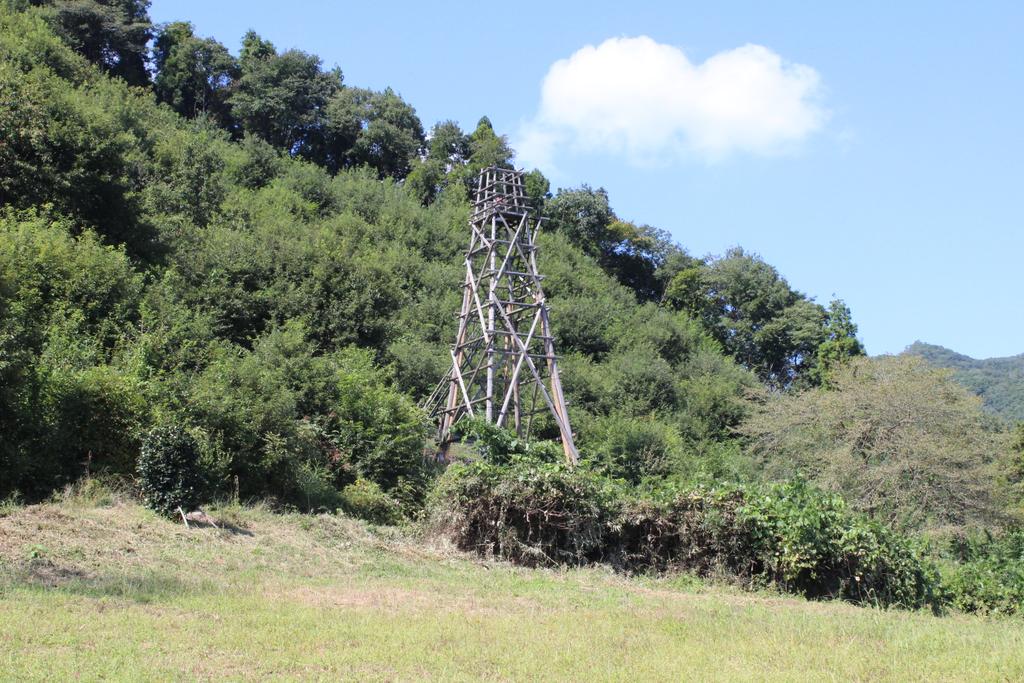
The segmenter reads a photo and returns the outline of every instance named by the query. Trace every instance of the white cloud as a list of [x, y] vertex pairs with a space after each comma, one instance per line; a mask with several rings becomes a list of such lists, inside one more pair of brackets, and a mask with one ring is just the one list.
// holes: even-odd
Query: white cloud
[[608, 152], [625, 155], [632, 163], [649, 163], [696, 157], [712, 162], [736, 153], [772, 154], [783, 152], [822, 127], [828, 113], [820, 106], [820, 77], [812, 67], [787, 62], [768, 48], [751, 44], [719, 53], [700, 64], [693, 64], [680, 49], [642, 37], [609, 39], [597, 46], [587, 46], [552, 65], [543, 81], [540, 108], [533, 119], [523, 124], [514, 143], [521, 163], [550, 168], [555, 151], [567, 147], [575, 150]]

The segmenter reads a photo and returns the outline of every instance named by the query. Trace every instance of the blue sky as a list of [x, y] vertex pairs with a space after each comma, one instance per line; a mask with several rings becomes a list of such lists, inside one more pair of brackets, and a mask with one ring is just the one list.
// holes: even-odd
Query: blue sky
[[[327, 66], [340, 66], [348, 84], [376, 88], [391, 86], [416, 108], [425, 125], [452, 118], [469, 130], [484, 113], [560, 187], [605, 186], [620, 217], [664, 228], [694, 255], [719, 254], [735, 244], [762, 255], [796, 287], [825, 304], [834, 295], [849, 303], [869, 353], [894, 353], [919, 338], [978, 358], [1024, 353], [1024, 4], [1011, 2], [691, 3], [516, 2], [509, 3], [377, 3], [154, 0], [150, 14], [156, 22], [185, 19], [237, 52], [242, 34], [251, 27], [281, 49], [295, 47], [318, 54]], [[558, 60], [566, 60], [541, 93], [550, 69]]]

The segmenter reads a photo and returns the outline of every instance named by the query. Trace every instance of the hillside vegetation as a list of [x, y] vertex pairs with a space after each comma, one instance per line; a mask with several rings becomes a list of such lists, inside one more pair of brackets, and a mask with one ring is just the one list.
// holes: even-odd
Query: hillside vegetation
[[[304, 509], [337, 507], [343, 488], [366, 480], [412, 510], [421, 505], [430, 474], [421, 464], [429, 430], [415, 402], [431, 390], [447, 368], [461, 281], [460, 255], [467, 242], [467, 185], [485, 165], [511, 166], [515, 155], [485, 116], [468, 135], [451, 121], [435, 124], [428, 138], [413, 108], [392, 91], [374, 92], [345, 84], [339, 69], [324, 69], [316, 55], [277, 48], [250, 31], [237, 59], [213, 39], [196, 37], [188, 23], [143, 28], [146, 4], [137, 0], [28, 3], [6, 0], [0, 14], [0, 91], [11, 106], [0, 117], [0, 355], [1, 494], [37, 499], [88, 472], [131, 475], [148, 430], [171, 424], [190, 432], [212, 494], [267, 498]], [[837, 302], [829, 310], [793, 290], [771, 265], [737, 248], [719, 259], [694, 259], [659, 230], [618, 218], [605, 191], [585, 186], [552, 192], [536, 170], [526, 179], [534, 204], [551, 219], [541, 238], [541, 264], [579, 446], [617, 475], [737, 478], [748, 469], [730, 432], [747, 412], [747, 393], [755, 387], [814, 386], [830, 364], [861, 351], [847, 309]], [[146, 36], [155, 36], [152, 79], [127, 78], [126, 65], [147, 52]], [[540, 437], [556, 433], [541, 423]]]
[[186, 528], [89, 488], [61, 502], [18, 509], [0, 518], [0, 677], [20, 681], [67, 679], [130, 679], [145, 671], [148, 679], [208, 680], [276, 678], [326, 678], [334, 680], [567, 680], [683, 680], [891, 680], [895, 681], [1016, 680], [1024, 676], [1024, 624], [974, 617], [937, 619], [928, 615], [807, 602], [770, 593], [744, 594], [727, 587], [705, 588], [689, 579], [626, 579], [600, 569], [530, 570], [467, 555], [333, 515], [284, 515], [260, 509], [226, 508], [214, 511], [228, 528]]
[[904, 354], [920, 356], [936, 367], [952, 369], [955, 378], [981, 397], [988, 410], [1009, 420], [1024, 421], [1024, 354], [1003, 358], [975, 359], [939, 346], [917, 341], [905, 350]]
[[[461, 423], [463, 463], [445, 469], [433, 459], [432, 427], [419, 403], [443, 376], [450, 362], [472, 181], [483, 167], [515, 165], [515, 153], [484, 115], [470, 131], [449, 120], [426, 126], [399, 93], [350, 85], [342, 71], [299, 49], [281, 50], [250, 30], [237, 56], [184, 21], [153, 27], [144, 0], [0, 0], [0, 202], [0, 499], [12, 508], [45, 501], [82, 482], [109, 482], [168, 517], [222, 501], [262, 504], [296, 524], [336, 524], [343, 513], [393, 527], [425, 529], [475, 553], [548, 568], [603, 565], [630, 574], [689, 574], [863, 604], [1012, 614], [1024, 610], [1024, 434], [983, 413], [979, 400], [941, 371], [913, 358], [866, 359], [850, 309], [839, 299], [823, 306], [795, 289], [768, 262], [738, 247], [719, 256], [693, 257], [662, 230], [618, 215], [601, 187], [553, 188], [539, 170], [525, 174], [530, 201], [546, 216], [539, 259], [581, 463], [573, 469], [558, 462], [554, 426], [540, 419], [531, 444], [485, 424]], [[29, 600], [60, 601], [63, 597], [30, 592]], [[205, 600], [172, 582], [193, 605]], [[46, 507], [14, 513], [25, 521]]]

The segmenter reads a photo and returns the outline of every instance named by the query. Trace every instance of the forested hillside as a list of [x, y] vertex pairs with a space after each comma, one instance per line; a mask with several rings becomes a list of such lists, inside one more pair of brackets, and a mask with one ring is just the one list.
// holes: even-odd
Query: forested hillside
[[425, 517], [464, 548], [534, 564], [606, 563], [631, 571], [731, 572], [750, 585], [772, 584], [808, 595], [907, 606], [939, 606], [952, 600], [918, 534], [934, 538], [952, 567], [960, 608], [1012, 612], [1024, 604], [1024, 572], [1014, 531], [1024, 499], [1024, 440], [982, 414], [977, 400], [943, 374], [911, 359], [866, 359], [849, 309], [839, 299], [824, 307], [795, 289], [771, 266], [738, 246], [717, 257], [695, 257], [660, 229], [615, 213], [611, 196], [597, 185], [554, 189], [537, 169], [527, 174], [529, 196], [546, 220], [539, 256], [581, 465], [575, 469], [550, 461], [552, 426], [541, 424], [538, 443], [527, 444], [483, 424], [467, 425], [477, 461], [439, 470], [422, 401], [448, 369], [468, 235], [469, 187], [481, 168], [515, 166], [515, 153], [485, 115], [465, 130], [456, 121], [423, 122], [399, 93], [346, 83], [343, 70], [299, 49], [282, 50], [250, 30], [237, 56], [184, 21], [154, 27], [145, 0], [0, 0], [0, 302], [0, 499], [39, 501], [84, 478], [125, 482], [161, 513], [213, 500], [265, 501], [275, 509], [343, 511], [387, 524]]
[[[282, 51], [250, 31], [237, 58], [214, 39], [196, 36], [189, 23], [149, 26], [144, 2], [7, 2], [2, 28], [0, 85], [4, 99], [0, 176], [2, 197], [3, 415], [3, 491], [37, 497], [89, 471], [130, 471], [142, 434], [153, 425], [174, 424], [191, 428], [217, 487], [248, 497], [270, 495], [298, 504], [313, 504], [323, 492], [366, 478], [415, 502], [423, 493], [420, 457], [428, 431], [414, 402], [431, 389], [447, 368], [467, 233], [467, 185], [482, 166], [514, 164], [513, 152], [484, 116], [468, 135], [450, 120], [435, 124], [427, 135], [413, 108], [392, 91], [374, 92], [344, 83], [342, 72], [299, 50]], [[573, 418], [582, 447], [614, 471], [637, 477], [659, 472], [720, 474], [740, 465], [729, 433], [745, 413], [745, 393], [761, 381], [773, 387], [815, 383], [833, 355], [859, 352], [845, 307], [824, 308], [794, 290], [767, 263], [738, 249], [719, 259], [694, 259], [657, 229], [618, 218], [605, 191], [586, 186], [552, 191], [536, 170], [527, 177], [533, 200], [550, 219], [540, 251]], [[152, 38], [151, 71], [142, 67]]]
[[1024, 421], [1024, 354], [1003, 358], [976, 359], [957, 353], [946, 348], [917, 341], [906, 349], [904, 353], [922, 357], [934, 366], [953, 370], [955, 378], [981, 397], [988, 410], [1010, 420]]

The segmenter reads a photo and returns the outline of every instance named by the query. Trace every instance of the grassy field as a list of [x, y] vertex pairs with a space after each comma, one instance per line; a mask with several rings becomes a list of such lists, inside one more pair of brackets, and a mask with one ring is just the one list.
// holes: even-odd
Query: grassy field
[[332, 516], [277, 515], [260, 509], [224, 509], [215, 513], [235, 529], [183, 528], [130, 503], [77, 498], [61, 503], [4, 509], [0, 518], [0, 676], [5, 680], [147, 679], [502, 680], [1019, 680], [1024, 679], [1024, 620], [1003, 620], [875, 610], [704, 586], [691, 580], [627, 579], [599, 570], [550, 571], [521, 569], [460, 554], [439, 544]]

